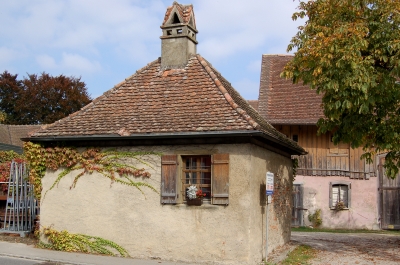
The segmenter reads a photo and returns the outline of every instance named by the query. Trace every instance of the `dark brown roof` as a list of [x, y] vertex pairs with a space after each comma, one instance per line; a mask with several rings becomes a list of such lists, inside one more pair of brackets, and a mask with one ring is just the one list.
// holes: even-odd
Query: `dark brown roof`
[[292, 55], [262, 55], [262, 61], [261, 78], [260, 87], [258, 112], [272, 124], [316, 124], [319, 118], [323, 117], [323, 111], [321, 107], [322, 101], [322, 96], [317, 94], [315, 90], [312, 90], [307, 86], [302, 85], [301, 83], [293, 84], [291, 80], [287, 80], [279, 77], [284, 67], [293, 57]]
[[305, 151], [295, 143], [277, 131], [251, 107], [227, 81], [205, 60], [199, 55], [193, 55], [184, 69], [160, 70], [161, 64], [159, 59], [149, 64], [80, 110], [58, 121], [35, 133], [31, 139], [47, 137], [86, 136], [131, 136], [145, 134], [163, 134], [196, 132], [197, 133], [239, 131], [260, 132], [299, 152]]
[[40, 129], [42, 125], [8, 125], [0, 124], [0, 143], [22, 147], [24, 143], [19, 139], [29, 137], [32, 133]]

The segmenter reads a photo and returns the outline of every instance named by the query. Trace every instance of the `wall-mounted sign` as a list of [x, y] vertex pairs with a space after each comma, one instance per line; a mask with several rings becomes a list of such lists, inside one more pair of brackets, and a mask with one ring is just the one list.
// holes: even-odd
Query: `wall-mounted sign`
[[266, 177], [266, 195], [273, 195], [274, 191], [274, 174], [271, 172], [267, 172]]

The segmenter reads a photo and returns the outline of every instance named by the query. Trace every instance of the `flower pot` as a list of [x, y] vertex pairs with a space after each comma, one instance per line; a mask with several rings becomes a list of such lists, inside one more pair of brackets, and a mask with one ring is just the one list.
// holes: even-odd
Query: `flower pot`
[[187, 205], [194, 206], [201, 206], [202, 204], [202, 198], [196, 198], [194, 199], [187, 199]]

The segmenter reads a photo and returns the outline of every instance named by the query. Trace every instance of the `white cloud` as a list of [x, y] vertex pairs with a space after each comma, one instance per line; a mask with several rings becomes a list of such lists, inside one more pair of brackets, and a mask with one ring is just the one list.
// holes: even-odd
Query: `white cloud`
[[4, 67], [5, 65], [19, 57], [21, 57], [21, 54], [17, 51], [16, 50], [5, 47], [0, 47], [0, 67]]
[[[92, 94], [100, 94], [109, 88], [111, 80], [120, 80], [143, 66], [161, 55], [160, 27], [167, 7], [171, 5], [174, 0], [120, 0], [116, 1], [102, 0], [34, 0], [19, 0], [17, 1], [2, 1], [0, 13], [0, 67], [16, 70], [17, 73], [38, 73], [42, 71], [78, 75], [86, 74], [88, 87], [93, 87]], [[301, 22], [292, 22], [291, 17], [299, 1], [287, 0], [179, 0], [180, 3], [187, 4], [193, 3], [197, 26], [199, 43], [197, 51], [212, 63], [220, 65], [220, 70], [230, 82], [247, 79], [252, 85], [243, 81], [239, 82], [238, 90], [246, 97], [248, 87], [258, 87], [258, 73], [262, 64], [258, 61], [263, 53], [284, 53], [291, 38], [297, 31], [297, 26]], [[257, 94], [252, 90], [251, 95]]]
[[268, 45], [271, 39], [278, 39], [284, 51], [291, 38], [297, 31], [297, 27], [301, 22], [292, 22], [291, 17], [292, 13], [296, 11], [297, 2], [290, 0], [270, 1], [248, 0], [244, 1], [238, 0], [222, 1], [198, 1], [195, 7], [197, 26], [200, 32], [207, 32], [207, 37], [201, 44], [201, 53], [218, 59], [237, 54], [238, 52], [248, 51]]
[[44, 71], [55, 70], [72, 74], [76, 75], [80, 75], [86, 73], [92, 74], [93, 73], [100, 72], [102, 68], [99, 62], [90, 60], [80, 55], [76, 54], [63, 53], [61, 60], [57, 63], [54, 58], [46, 54], [40, 55], [36, 57], [36, 61], [38, 64]]

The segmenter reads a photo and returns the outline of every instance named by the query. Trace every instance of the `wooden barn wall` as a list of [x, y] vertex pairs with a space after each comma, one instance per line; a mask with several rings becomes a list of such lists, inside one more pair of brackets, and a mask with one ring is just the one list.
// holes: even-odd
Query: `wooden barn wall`
[[352, 178], [356, 178], [367, 179], [372, 176], [375, 176], [375, 169], [374, 164], [368, 164], [365, 160], [361, 160], [360, 157], [363, 153], [362, 148], [353, 149], [347, 144], [341, 143], [335, 146], [331, 140], [331, 134], [329, 133], [323, 135], [317, 136], [317, 127], [312, 125], [276, 125], [275, 128], [292, 139], [294, 139], [297, 134], [299, 146], [300, 144], [308, 153], [307, 155], [298, 157], [299, 165], [297, 173], [301, 175], [332, 176], [346, 176]]

